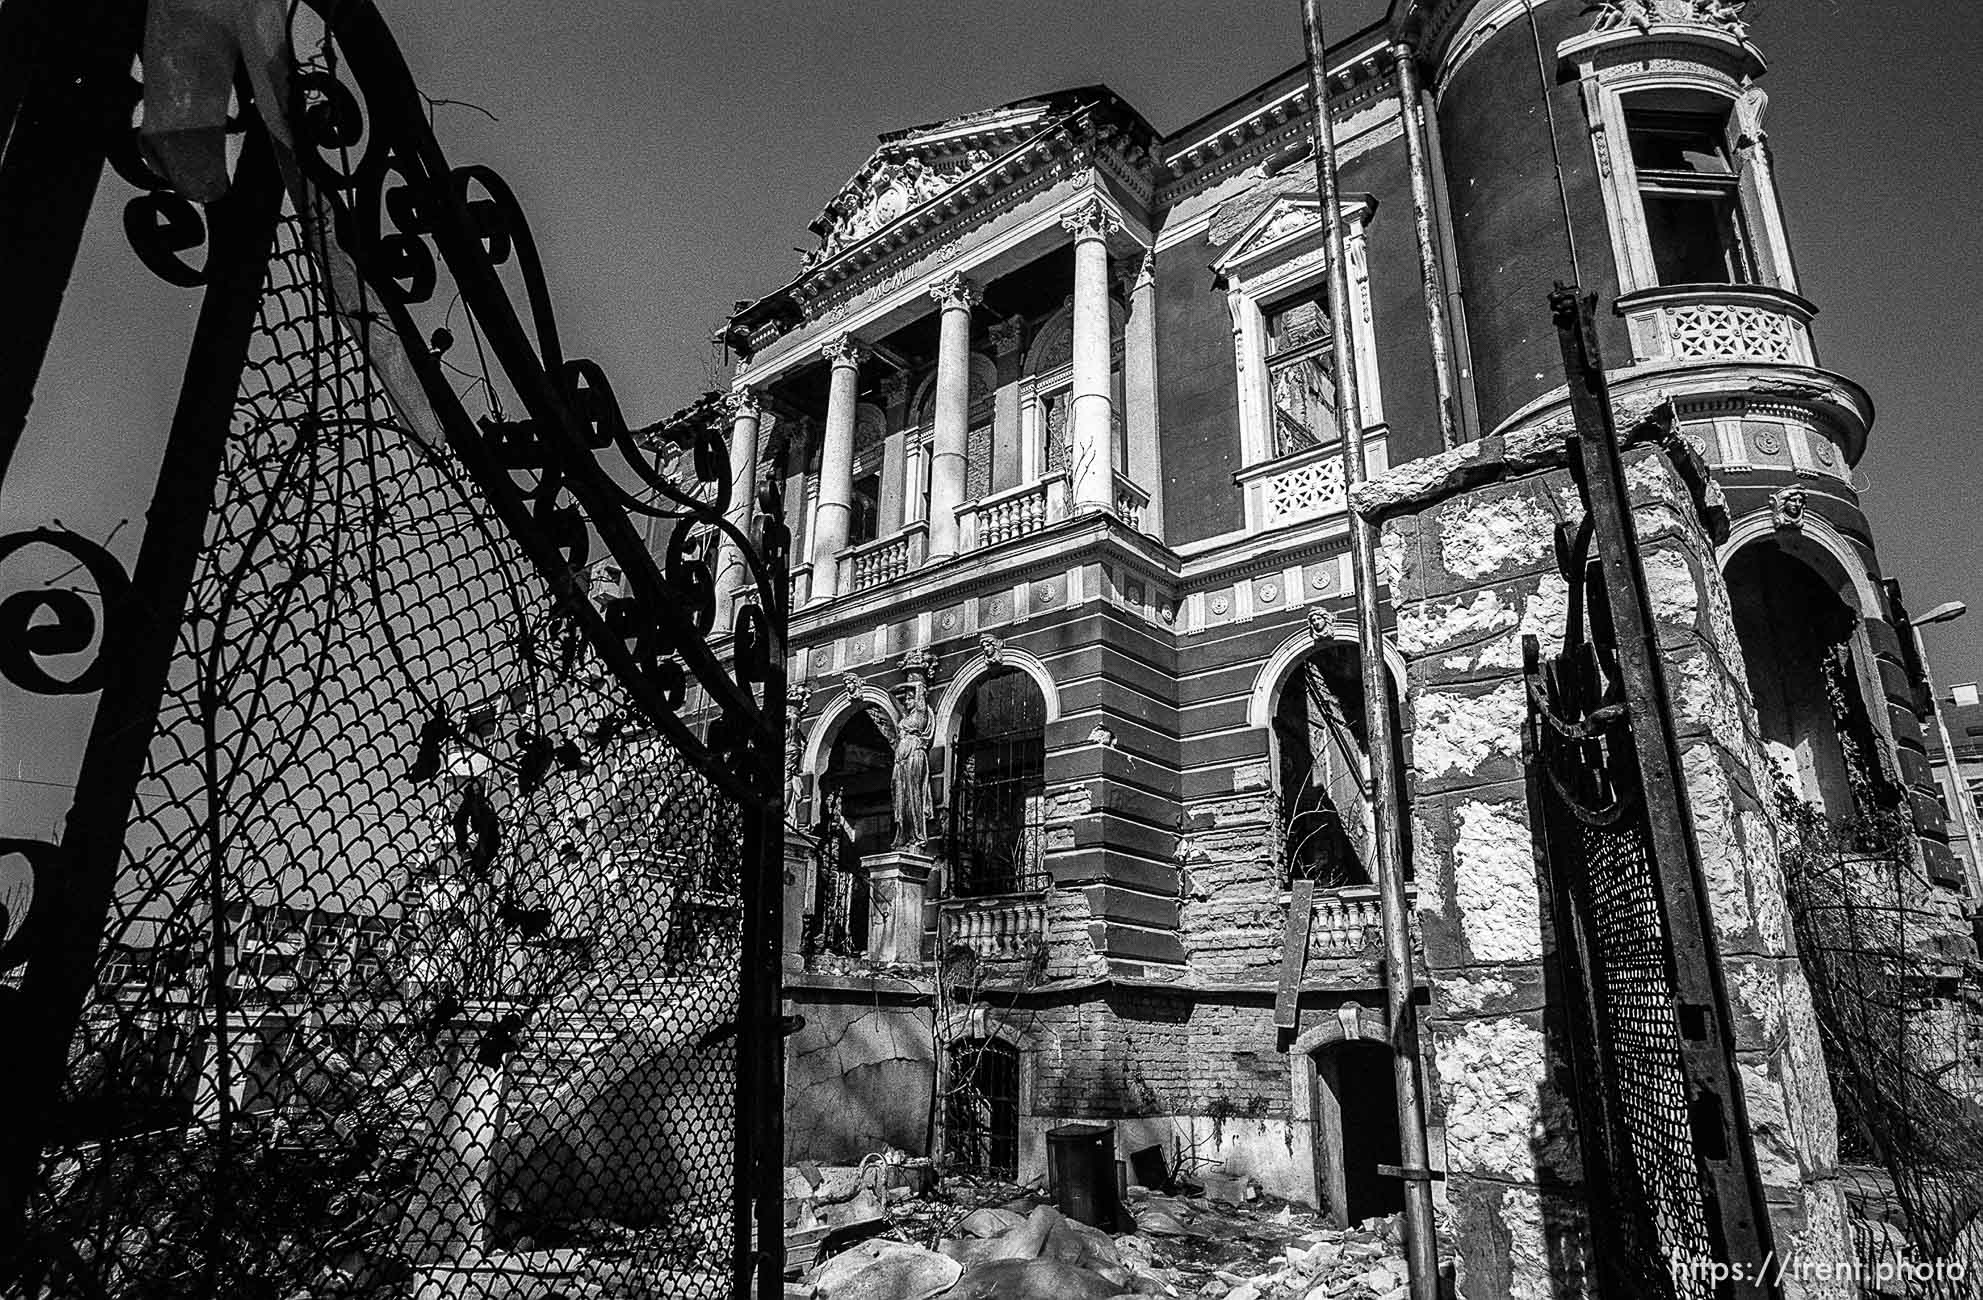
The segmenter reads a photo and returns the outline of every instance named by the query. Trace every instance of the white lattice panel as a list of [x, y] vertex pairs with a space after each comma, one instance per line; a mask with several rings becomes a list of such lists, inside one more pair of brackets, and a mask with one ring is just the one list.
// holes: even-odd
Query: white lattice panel
[[1800, 360], [1794, 324], [1781, 314], [1733, 304], [1703, 303], [1672, 308], [1667, 316], [1674, 357], [1685, 359], [1727, 359], [1760, 360], [1794, 363]]
[[1264, 523], [1274, 525], [1308, 519], [1343, 511], [1346, 506], [1343, 467], [1339, 459], [1331, 458], [1296, 467], [1265, 480], [1263, 501]]

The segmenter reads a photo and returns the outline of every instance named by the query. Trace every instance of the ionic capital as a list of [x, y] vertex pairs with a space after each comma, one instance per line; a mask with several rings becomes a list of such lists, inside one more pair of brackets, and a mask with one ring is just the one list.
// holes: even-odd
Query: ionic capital
[[1063, 227], [1075, 235], [1077, 240], [1088, 238], [1102, 239], [1123, 229], [1122, 223], [1113, 210], [1097, 196], [1090, 196], [1063, 213], [1060, 220]]
[[982, 301], [982, 287], [961, 273], [952, 273], [931, 285], [928, 291], [931, 297], [943, 308], [968, 310]]
[[870, 351], [861, 341], [851, 334], [842, 334], [829, 339], [821, 345], [822, 357], [835, 366], [857, 366], [869, 357]]

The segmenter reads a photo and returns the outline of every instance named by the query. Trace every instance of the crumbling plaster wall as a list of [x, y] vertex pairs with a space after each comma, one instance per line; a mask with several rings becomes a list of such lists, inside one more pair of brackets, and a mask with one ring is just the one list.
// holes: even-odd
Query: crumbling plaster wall
[[786, 1060], [786, 1162], [805, 1160], [835, 1164], [857, 1164], [863, 1156], [891, 1146], [915, 1155], [928, 1154], [930, 1109], [936, 1080], [931, 991], [909, 981], [875, 977], [848, 988], [854, 981], [817, 978], [787, 984], [787, 998], [805, 1023], [788, 1041]]
[[[1547, 440], [1537, 435], [1519, 474], [1508, 447], [1477, 445], [1407, 467], [1409, 480], [1383, 484], [1358, 504], [1390, 510], [1382, 550], [1397, 609], [1396, 642], [1407, 661], [1407, 715], [1414, 739], [1411, 791], [1425, 960], [1434, 995], [1426, 1026], [1434, 1068], [1430, 1121], [1444, 1130], [1449, 1229], [1460, 1246], [1462, 1293], [1470, 1299], [1577, 1295], [1587, 1268], [1586, 1199], [1566, 1065], [1552, 1043], [1555, 995], [1544, 959], [1547, 914], [1538, 884], [1521, 755], [1523, 635], [1561, 646], [1568, 593], [1555, 565], [1554, 527], [1582, 509], [1567, 469], [1549, 467]], [[1627, 474], [1682, 750], [1682, 765], [1732, 1007], [1739, 1069], [1779, 1248], [1807, 1259], [1845, 1259], [1844, 1205], [1835, 1175], [1836, 1123], [1806, 984], [1793, 951], [1756, 724], [1741, 684], [1742, 662], [1704, 510], [1672, 458], [1692, 454], [1674, 441], [1627, 451]]]

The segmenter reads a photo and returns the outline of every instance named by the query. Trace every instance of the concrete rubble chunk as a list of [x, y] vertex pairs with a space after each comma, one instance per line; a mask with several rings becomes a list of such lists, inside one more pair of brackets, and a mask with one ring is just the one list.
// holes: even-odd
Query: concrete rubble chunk
[[996, 1237], [1026, 1222], [1026, 1216], [1012, 1210], [994, 1207], [988, 1207], [971, 1212], [957, 1226], [957, 1231], [966, 1236], [977, 1238], [987, 1238]]
[[[1122, 1289], [1094, 1273], [1060, 1260], [1041, 1258], [1025, 1260], [1013, 1259], [994, 1261], [972, 1269], [968, 1277], [946, 1296], [946, 1300], [1112, 1300], [1122, 1294]], [[834, 1296], [822, 1300], [838, 1300]]]
[[812, 1278], [817, 1300], [926, 1300], [951, 1291], [964, 1271], [956, 1260], [904, 1242], [876, 1241], [857, 1246], [823, 1263]]

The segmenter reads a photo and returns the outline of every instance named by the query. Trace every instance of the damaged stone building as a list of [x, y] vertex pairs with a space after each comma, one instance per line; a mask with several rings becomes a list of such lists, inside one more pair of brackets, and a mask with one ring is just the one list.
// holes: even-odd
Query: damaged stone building
[[[804, 1022], [788, 1045], [788, 1158], [849, 1162], [885, 1145], [1029, 1182], [1045, 1177], [1050, 1129], [1078, 1120], [1113, 1123], [1118, 1157], [1137, 1170], [1226, 1171], [1352, 1222], [1397, 1208], [1397, 1120], [1385, 1018], [1348, 511], [1383, 524], [1385, 654], [1400, 751], [1430, 1148], [1468, 1296], [1541, 1294], [1584, 1230], [1572, 1115], [1544, 1050], [1549, 981], [1524, 759], [1523, 635], [1560, 644], [1569, 608], [1553, 536], [1579, 506], [1561, 446], [1569, 425], [1562, 361], [1545, 299], [1575, 246], [1600, 319], [1758, 1164], [1778, 1242], [1837, 1252], [1847, 1212], [1830, 1080], [1789, 918], [1774, 786], [1843, 822], [1875, 786], [1906, 811], [1927, 948], [1952, 986], [1966, 977], [1977, 884], [1948, 849], [1945, 811], [1924, 751], [1925, 677], [1852, 480], [1874, 418], [1867, 392], [1822, 364], [1773, 178], [1762, 58], [1733, 3], [1399, 0], [1384, 23], [1334, 44], [1327, 57], [1350, 290], [1348, 338], [1333, 335], [1305, 68], [1294, 68], [1193, 122], [1159, 129], [1103, 85], [1039, 95], [887, 135], [811, 225], [818, 242], [795, 277], [735, 313], [732, 460], [745, 467], [781, 455], [795, 550], [785, 996]], [[1354, 359], [1371, 483], [1346, 494], [1333, 374], [1339, 349]], [[1296, 884], [1313, 885], [1305, 948], [1288, 950]], [[1293, 971], [1296, 1023], [1275, 1023], [1276, 992]]]

